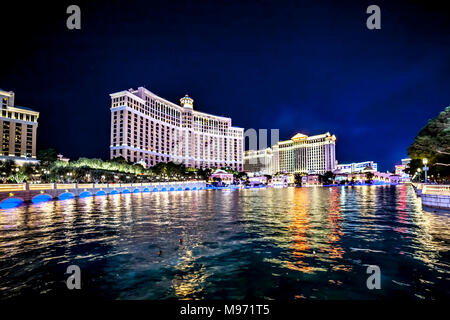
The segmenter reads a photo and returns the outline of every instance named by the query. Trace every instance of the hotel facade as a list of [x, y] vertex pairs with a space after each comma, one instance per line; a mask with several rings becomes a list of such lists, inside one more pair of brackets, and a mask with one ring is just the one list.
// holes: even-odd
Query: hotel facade
[[260, 150], [251, 150], [245, 151], [244, 160], [244, 171], [248, 173], [252, 173], [256, 175], [271, 175], [275, 173], [274, 171], [273, 152], [271, 148], [267, 148]]
[[217, 116], [193, 110], [193, 99], [187, 96], [180, 99], [181, 106], [168, 101], [140, 86], [137, 90], [131, 89], [111, 94], [111, 135], [110, 158], [122, 157], [131, 162], [141, 162], [151, 167], [160, 162], [168, 162], [183, 163], [186, 167], [205, 168], [218, 167], [216, 168], [228, 167], [234, 170], [243, 171], [243, 155], [244, 129], [232, 126], [231, 118]]
[[335, 170], [336, 166], [335, 148], [336, 142], [336, 137], [328, 132], [324, 134], [309, 136], [299, 133], [294, 136], [289, 140], [279, 142], [271, 148], [257, 151], [253, 150], [246, 151], [244, 159], [244, 171], [254, 173], [264, 174], [289, 173], [322, 174], [326, 172]]
[[337, 165], [337, 169], [339, 173], [359, 173], [364, 171], [366, 172], [370, 171], [373, 172], [377, 172], [378, 168], [376, 162], [372, 161], [367, 161], [363, 162], [354, 163], [346, 164], [339, 164]]
[[0, 89], [1, 112], [0, 117], [0, 131], [2, 135], [1, 141], [2, 143], [0, 151], [0, 160], [13, 160], [19, 164], [28, 163], [37, 163], [36, 154], [36, 143], [38, 122], [39, 112], [34, 111], [29, 108], [15, 105], [15, 96], [14, 92]]

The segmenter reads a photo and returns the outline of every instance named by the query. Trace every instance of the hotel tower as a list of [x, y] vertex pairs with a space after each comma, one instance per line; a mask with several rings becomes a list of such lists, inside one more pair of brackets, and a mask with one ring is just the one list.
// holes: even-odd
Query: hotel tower
[[17, 164], [29, 163], [37, 163], [36, 156], [36, 141], [38, 122], [39, 112], [34, 111], [29, 108], [15, 105], [15, 95], [13, 91], [7, 91], [0, 89], [1, 112], [0, 117], [0, 131], [2, 135], [1, 141], [2, 143], [0, 151], [0, 160], [14, 160]]
[[313, 173], [322, 174], [326, 172], [335, 170], [336, 166], [335, 147], [336, 137], [328, 132], [324, 134], [309, 136], [299, 133], [292, 137], [290, 140], [282, 141], [268, 149], [258, 151], [250, 150], [245, 152], [245, 159], [244, 171], [263, 174], [275, 174], [279, 172], [288, 173]]
[[219, 167], [229, 167], [234, 170], [243, 171], [243, 128], [231, 127], [231, 118], [217, 116], [193, 110], [193, 99], [186, 95], [180, 99], [181, 106], [168, 101], [156, 95], [145, 88], [140, 87], [136, 90], [131, 89], [111, 94], [111, 135], [110, 158], [122, 157], [131, 162], [141, 162], [148, 166], [152, 166], [160, 162], [169, 162], [182, 163], [189, 167], [204, 168]]

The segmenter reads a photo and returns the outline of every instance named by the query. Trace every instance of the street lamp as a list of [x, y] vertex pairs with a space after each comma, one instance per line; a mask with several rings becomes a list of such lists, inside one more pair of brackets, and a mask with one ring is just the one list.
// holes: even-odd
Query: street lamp
[[428, 161], [425, 157], [423, 160], [424, 167], [423, 168], [425, 175], [425, 183], [427, 183], [427, 173], [428, 169], [427, 165]]
[[417, 170], [419, 177], [419, 183], [420, 181], [420, 174], [421, 170], [419, 167]]

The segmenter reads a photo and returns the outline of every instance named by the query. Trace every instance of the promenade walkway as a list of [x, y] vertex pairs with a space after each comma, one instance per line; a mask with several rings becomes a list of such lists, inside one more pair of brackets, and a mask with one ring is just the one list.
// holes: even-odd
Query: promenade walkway
[[24, 202], [39, 202], [48, 201], [52, 199], [58, 199], [62, 200], [77, 197], [86, 197], [95, 195], [98, 196], [110, 194], [120, 194], [148, 192], [175, 191], [201, 190], [206, 189], [206, 181], [182, 181], [180, 182], [137, 183], [121, 184], [123, 183], [107, 183], [103, 184], [91, 183], [66, 183], [30, 184], [26, 183], [18, 184], [6, 184], [0, 185], [0, 208], [3, 209], [17, 206]]
[[417, 183], [413, 183], [413, 186], [416, 192], [417, 196], [421, 197], [423, 207], [428, 207], [432, 208], [450, 210], [450, 185], [438, 185]]

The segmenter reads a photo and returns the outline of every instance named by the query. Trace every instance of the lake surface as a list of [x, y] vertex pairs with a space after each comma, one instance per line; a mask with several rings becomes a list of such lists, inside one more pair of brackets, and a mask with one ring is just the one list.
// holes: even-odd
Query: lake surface
[[[345, 187], [185, 191], [103, 196], [26, 205], [14, 209], [0, 210], [0, 298], [37, 296], [62, 297], [76, 294], [107, 299], [237, 299], [260, 298], [280, 300], [309, 299], [381, 299], [385, 298], [444, 299], [450, 298], [450, 213], [423, 212], [411, 186], [367, 186]], [[81, 267], [82, 290], [67, 290], [65, 271], [70, 264]], [[381, 289], [369, 290], [366, 285], [368, 265], [378, 265], [381, 272]]]

